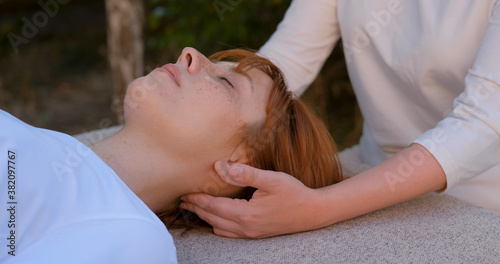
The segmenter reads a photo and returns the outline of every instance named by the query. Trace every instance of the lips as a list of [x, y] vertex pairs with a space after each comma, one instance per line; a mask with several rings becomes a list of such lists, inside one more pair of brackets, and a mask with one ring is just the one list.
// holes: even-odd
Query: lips
[[173, 64], [167, 64], [159, 68], [158, 69], [158, 70], [165, 73], [169, 75], [172, 80], [180, 87], [181, 83], [181, 75], [179, 69]]

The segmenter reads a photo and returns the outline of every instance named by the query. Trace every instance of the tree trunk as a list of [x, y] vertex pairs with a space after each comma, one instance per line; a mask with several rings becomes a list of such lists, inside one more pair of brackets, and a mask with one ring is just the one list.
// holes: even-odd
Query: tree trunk
[[113, 98], [112, 107], [117, 119], [118, 123], [123, 124], [123, 100], [127, 86], [131, 82], [135, 79], [143, 75], [144, 67], [144, 53], [143, 30], [145, 19], [145, 12], [142, 0], [106, 0], [107, 23], [108, 55], [111, 71]]

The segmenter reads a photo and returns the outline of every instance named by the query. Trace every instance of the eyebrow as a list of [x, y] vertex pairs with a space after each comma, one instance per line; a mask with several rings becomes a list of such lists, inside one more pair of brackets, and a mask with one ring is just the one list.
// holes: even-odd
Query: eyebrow
[[228, 68], [232, 71], [243, 76], [247, 79], [250, 84], [251, 91], [253, 94], [254, 90], [254, 85], [253, 81], [249, 75], [245, 73], [242, 72], [238, 73], [235, 70], [237, 66], [231, 66]]

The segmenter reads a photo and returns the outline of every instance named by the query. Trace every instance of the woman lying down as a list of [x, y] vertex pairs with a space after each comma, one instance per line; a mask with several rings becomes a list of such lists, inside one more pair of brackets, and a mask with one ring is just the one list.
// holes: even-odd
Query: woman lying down
[[1, 190], [0, 203], [8, 209], [2, 209], [0, 229], [2, 236], [0, 263], [176, 263], [176, 253], [173, 241], [165, 226], [184, 222], [179, 212], [179, 197], [188, 193], [203, 192], [214, 195], [249, 199], [254, 190], [229, 185], [223, 182], [216, 170], [225, 164], [234, 162], [245, 163], [261, 169], [281, 171], [295, 176], [309, 187], [318, 188], [341, 181], [342, 175], [334, 143], [324, 126], [302, 103], [288, 92], [280, 70], [269, 61], [250, 52], [241, 50], [224, 51], [207, 58], [194, 49], [185, 48], [176, 64], [168, 64], [133, 82], [128, 87], [125, 99], [125, 125], [118, 133], [87, 148], [72, 137], [61, 133], [33, 127], [0, 110]]

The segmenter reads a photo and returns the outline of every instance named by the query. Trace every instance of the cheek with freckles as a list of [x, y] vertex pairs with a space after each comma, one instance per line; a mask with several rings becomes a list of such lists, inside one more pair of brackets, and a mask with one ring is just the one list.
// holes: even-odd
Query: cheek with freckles
[[233, 143], [236, 134], [243, 125], [241, 118], [241, 107], [231, 95], [228, 90], [213, 83], [205, 81], [204, 83], [198, 81], [198, 86], [191, 86], [194, 82], [185, 82], [185, 85], [181, 90], [179, 94], [173, 98], [167, 99], [168, 103], [164, 105], [164, 113], [168, 119], [165, 123], [174, 128], [167, 130], [175, 134], [177, 139], [184, 141], [186, 145], [203, 153], [212, 152], [217, 149], [225, 149]]
[[182, 92], [179, 103], [185, 111], [191, 112], [194, 119], [202, 119], [206, 120], [210, 119], [214, 122], [218, 120], [225, 122], [228, 122], [235, 119], [240, 116], [241, 106], [237, 101], [234, 90], [223, 86], [214, 82], [210, 76], [204, 76], [198, 81], [196, 86], [192, 86], [192, 89], [186, 88], [186, 91]]
[[227, 86], [221, 83], [216, 83], [218, 82], [208, 75], [203, 76], [203, 85], [199, 85], [196, 92], [202, 93], [206, 96], [218, 101], [227, 102], [234, 105], [237, 94], [234, 89]]

